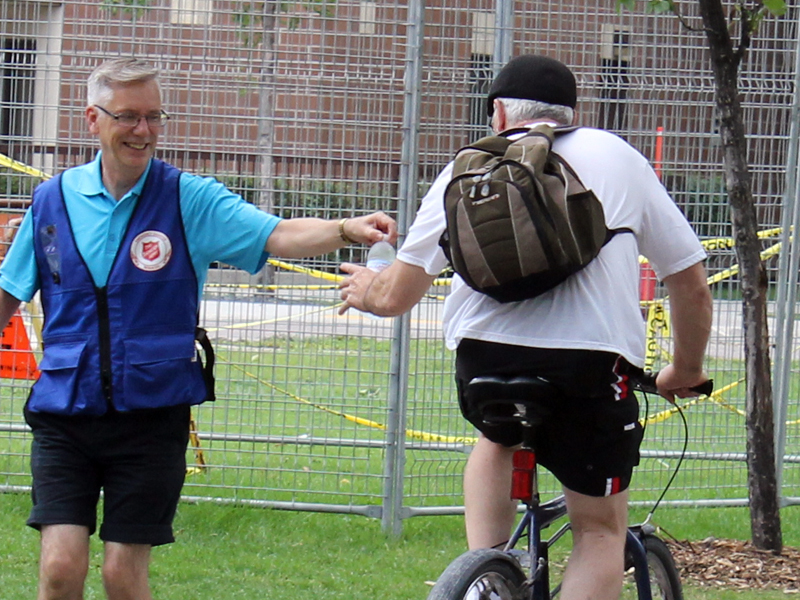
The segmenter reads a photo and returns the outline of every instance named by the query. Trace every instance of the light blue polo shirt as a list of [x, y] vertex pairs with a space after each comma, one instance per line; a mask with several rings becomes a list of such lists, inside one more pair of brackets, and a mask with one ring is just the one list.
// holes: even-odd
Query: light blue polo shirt
[[[213, 178], [182, 173], [180, 179], [180, 204], [191, 260], [198, 278], [198, 295], [201, 296], [209, 265], [217, 260], [255, 274], [265, 263], [268, 255], [264, 250], [267, 239], [281, 219], [265, 212], [246, 202]], [[97, 286], [105, 286], [114, 259], [149, 172], [149, 166], [135, 186], [119, 202], [113, 198], [102, 183], [100, 161], [101, 152], [92, 162], [63, 172], [62, 190], [77, 246]], [[23, 302], [29, 301], [40, 287], [33, 246], [32, 215], [28, 210], [15, 239], [0, 267], [0, 287]]]

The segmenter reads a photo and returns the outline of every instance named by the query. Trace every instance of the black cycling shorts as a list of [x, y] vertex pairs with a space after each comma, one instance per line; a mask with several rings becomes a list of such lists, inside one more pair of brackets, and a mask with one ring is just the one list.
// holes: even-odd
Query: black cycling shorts
[[160, 409], [110, 413], [100, 416], [63, 416], [25, 411], [25, 417], [33, 433], [31, 457], [33, 507], [27, 524], [39, 530], [44, 525], [65, 524], [87, 526], [91, 535], [96, 529], [97, 509], [101, 488], [103, 492], [103, 520], [98, 537], [105, 541], [156, 546], [174, 541], [172, 525], [186, 473], [186, 454], [189, 432], [190, 406], [181, 405]]
[[549, 406], [550, 412], [538, 430], [536, 446], [537, 461], [551, 472], [568, 489], [590, 496], [606, 496], [625, 490], [629, 486], [633, 469], [639, 462], [639, 451], [643, 430], [638, 418], [639, 409], [637, 400], [627, 384], [625, 369], [628, 363], [617, 354], [599, 351], [537, 348], [509, 345], [464, 338], [457, 349], [456, 378], [462, 415], [491, 441], [510, 448], [522, 442], [522, 425], [514, 423], [488, 425], [465, 400], [464, 387], [472, 378], [480, 376], [523, 376], [545, 378], [559, 390], [561, 396]]

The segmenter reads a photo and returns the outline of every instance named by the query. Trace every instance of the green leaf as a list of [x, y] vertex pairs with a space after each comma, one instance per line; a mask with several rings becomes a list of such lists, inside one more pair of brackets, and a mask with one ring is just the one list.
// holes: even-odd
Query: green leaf
[[787, 8], [785, 0], [763, 0], [763, 4], [767, 9], [770, 13], [776, 16], [783, 16], [786, 12]]
[[101, 7], [116, 16], [120, 11], [127, 16], [130, 17], [134, 15], [140, 17], [144, 15], [145, 9], [150, 8], [151, 0], [102, 0]]
[[649, 0], [648, 5], [648, 12], [659, 14], [667, 13], [674, 11], [674, 2], [671, 0]]
[[616, 8], [618, 13], [621, 13], [624, 8], [631, 11], [635, 10], [636, 0], [616, 0]]

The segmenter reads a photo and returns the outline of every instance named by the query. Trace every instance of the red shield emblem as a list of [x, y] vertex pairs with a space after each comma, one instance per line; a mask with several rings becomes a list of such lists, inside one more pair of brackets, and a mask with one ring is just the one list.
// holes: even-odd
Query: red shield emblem
[[142, 254], [143, 258], [149, 261], [153, 261], [159, 258], [160, 254], [160, 244], [156, 241], [151, 241], [149, 242], [144, 242], [142, 245]]

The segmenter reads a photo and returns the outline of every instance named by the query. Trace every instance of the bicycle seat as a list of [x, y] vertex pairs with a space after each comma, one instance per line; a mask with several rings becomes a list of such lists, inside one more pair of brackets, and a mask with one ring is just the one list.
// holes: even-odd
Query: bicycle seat
[[478, 411], [485, 423], [494, 424], [514, 422], [519, 423], [538, 424], [550, 413], [549, 404], [560, 395], [558, 389], [544, 378], [514, 377], [509, 378], [488, 376], [473, 378], [466, 387], [465, 394], [468, 402]]

